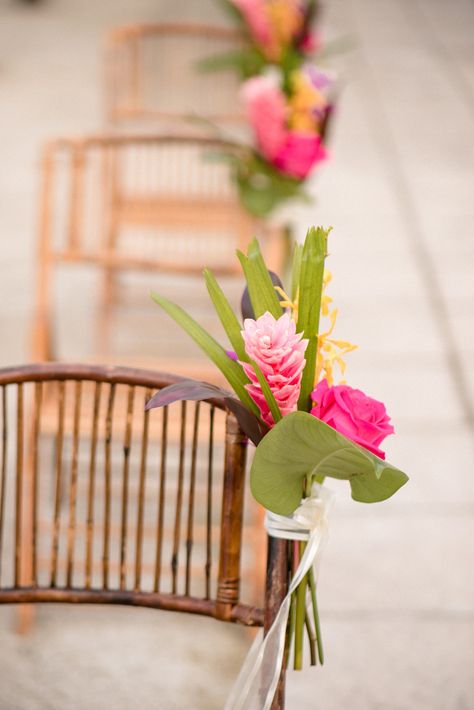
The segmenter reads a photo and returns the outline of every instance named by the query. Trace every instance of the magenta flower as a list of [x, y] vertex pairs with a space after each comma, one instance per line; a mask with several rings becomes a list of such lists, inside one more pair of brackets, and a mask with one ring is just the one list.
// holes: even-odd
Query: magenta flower
[[281, 171], [298, 179], [302, 179], [306, 178], [314, 166], [327, 157], [327, 152], [322, 144], [320, 135], [316, 134], [293, 131], [288, 131], [284, 144], [277, 153], [272, 162]]
[[394, 432], [394, 428], [390, 423], [390, 419], [383, 403], [369, 397], [359, 390], [343, 385], [329, 387], [326, 378], [318, 383], [311, 396], [315, 405], [311, 411], [314, 416], [320, 419], [357, 444], [367, 449], [384, 460], [386, 454], [378, 448], [380, 444], [386, 437]]
[[[305, 363], [304, 354], [309, 341], [302, 338], [302, 333], [296, 333], [296, 325], [287, 312], [277, 319], [268, 312], [256, 319], [245, 319], [242, 334], [247, 355], [258, 365], [266, 379], [283, 416], [295, 410], [299, 396], [302, 374]], [[242, 361], [242, 365], [251, 383], [245, 386], [250, 395], [260, 409], [263, 420], [271, 427], [274, 421], [253, 368], [251, 364]]]

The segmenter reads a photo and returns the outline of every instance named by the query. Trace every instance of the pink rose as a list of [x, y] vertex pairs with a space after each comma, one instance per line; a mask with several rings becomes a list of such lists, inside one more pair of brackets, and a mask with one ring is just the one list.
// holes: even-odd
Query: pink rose
[[326, 380], [321, 380], [312, 393], [312, 399], [315, 405], [311, 411], [312, 414], [357, 444], [367, 449], [384, 460], [386, 454], [378, 448], [383, 439], [394, 432], [394, 427], [390, 424], [390, 420], [383, 403], [369, 397], [359, 390], [343, 385], [329, 387]]
[[280, 170], [285, 173], [299, 179], [305, 179], [315, 164], [326, 158], [327, 153], [321, 142], [321, 137], [316, 134], [306, 133], [294, 131], [288, 131], [285, 143], [272, 161], [275, 166]]

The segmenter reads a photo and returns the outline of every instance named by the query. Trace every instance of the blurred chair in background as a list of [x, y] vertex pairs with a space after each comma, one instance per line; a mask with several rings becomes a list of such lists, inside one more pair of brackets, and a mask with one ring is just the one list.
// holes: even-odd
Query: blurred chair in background
[[[287, 588], [286, 542], [270, 539], [264, 609], [240, 602], [254, 580], [253, 571], [241, 575], [247, 441], [232, 414], [227, 413], [218, 402], [181, 402], [147, 413], [143, 406], [153, 392], [178, 380], [175, 376], [145, 370], [50, 363], [0, 370], [2, 445], [0, 487], [0, 603], [13, 603], [56, 602], [124, 604], [195, 613], [250, 626], [270, 626]], [[283, 707], [283, 675], [274, 709]], [[44, 414], [46, 400], [55, 407], [55, 420]], [[261, 587], [259, 604], [264, 600]]]
[[219, 124], [230, 125], [242, 122], [242, 115], [239, 106], [239, 82], [234, 70], [219, 69], [219, 75], [205, 70], [201, 64], [213, 57], [224, 55], [239, 49], [242, 43], [241, 35], [234, 30], [218, 26], [184, 23], [135, 24], [113, 28], [107, 35], [105, 43], [104, 71], [105, 83], [105, 106], [107, 121], [117, 127], [125, 125], [151, 129], [174, 130], [178, 127], [190, 129], [189, 117], [194, 115]]
[[221, 150], [224, 144], [218, 141], [192, 136], [124, 136], [114, 134], [88, 137], [77, 140], [59, 139], [48, 144], [43, 154], [38, 261], [38, 286], [33, 338], [33, 359], [38, 361], [55, 359], [54, 330], [53, 278], [58, 264], [93, 265], [99, 269], [103, 287], [98, 312], [98, 345], [93, 355], [94, 360], [115, 357], [111, 343], [113, 307], [120, 301], [119, 275], [128, 272], [152, 272], [158, 274], [199, 275], [206, 264], [218, 275], [238, 276], [239, 271], [234, 249], [244, 249], [255, 234], [261, 239], [266, 259], [273, 270], [280, 272], [286, 262], [288, 247], [285, 231], [253, 218], [240, 207], [227, 163], [206, 158], [206, 154]]

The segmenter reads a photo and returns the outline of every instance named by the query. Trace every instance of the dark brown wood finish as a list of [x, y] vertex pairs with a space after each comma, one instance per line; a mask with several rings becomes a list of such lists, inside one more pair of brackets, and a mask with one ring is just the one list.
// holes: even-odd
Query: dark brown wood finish
[[[0, 555], [3, 573], [7, 559], [5, 548], [13, 544], [13, 582], [0, 580], [0, 603], [43, 601], [109, 602], [181, 609], [247, 625], [262, 625], [263, 611], [241, 603], [239, 586], [247, 441], [233, 415], [224, 412], [220, 402], [178, 403], [162, 410], [139, 412], [153, 392], [181, 379], [173, 375], [129, 368], [46, 363], [0, 370], [2, 394], [2, 444], [0, 490]], [[151, 586], [148, 591], [143, 581], [147, 562], [143, 555], [145, 520], [150, 497], [154, 497], [155, 542]], [[15, 452], [14, 512], [8, 512], [8, 447]], [[168, 548], [171, 555], [171, 593], [161, 590], [167, 560], [163, 542], [166, 532], [170, 533]], [[147, 459], [152, 437], [159, 436], [158, 460], [152, 470]], [[56, 413], [52, 430], [44, 431], [44, 408], [52, 405]], [[213, 495], [222, 486], [219, 536], [215, 536], [218, 510]], [[130, 484], [134, 436], [137, 474], [135, 487]], [[197, 544], [202, 544], [202, 565], [195, 565], [193, 552]], [[43, 510], [47, 499], [40, 487], [49, 481], [50, 512]], [[16, 412], [16, 425], [11, 438], [8, 427], [9, 411]], [[12, 514], [15, 522], [13, 541], [6, 522]], [[30, 509], [27, 536], [21, 512]], [[22, 576], [22, 560], [29, 560], [27, 574]], [[42, 455], [49, 441], [54, 455]], [[49, 516], [48, 534], [39, 542]], [[46, 567], [49, 571], [47, 581], [40, 571]], [[131, 564], [134, 578], [126, 577]], [[169, 462], [171, 441], [174, 461]], [[218, 542], [218, 559], [212, 552]], [[122, 452], [122, 459], [117, 458], [117, 446]], [[29, 497], [31, 509], [23, 503]], [[174, 482], [169, 480], [174, 469]]]
[[[267, 577], [264, 610], [240, 601], [241, 556], [247, 441], [234, 416], [215, 400], [198, 403], [179, 402], [159, 410], [144, 413], [144, 404], [153, 392], [182, 379], [168, 374], [128, 368], [48, 363], [0, 370], [2, 433], [0, 491], [0, 603], [30, 604], [36, 602], [120, 604], [194, 613], [249, 626], [270, 627], [289, 585], [287, 543], [269, 539]], [[282, 710], [284, 701], [284, 672], [271, 709]], [[145, 529], [152, 530], [152, 560], [146, 560]], [[55, 412], [53, 427], [47, 431], [45, 409], [52, 404]], [[213, 495], [221, 491], [221, 513]], [[7, 475], [10, 458], [13, 466], [12, 476]], [[7, 426], [15, 413], [16, 426]], [[14, 484], [8, 496], [8, 480]], [[43, 537], [46, 517], [48, 535]], [[45, 482], [50, 495], [43, 495]], [[193, 554], [199, 544], [200, 554]]]

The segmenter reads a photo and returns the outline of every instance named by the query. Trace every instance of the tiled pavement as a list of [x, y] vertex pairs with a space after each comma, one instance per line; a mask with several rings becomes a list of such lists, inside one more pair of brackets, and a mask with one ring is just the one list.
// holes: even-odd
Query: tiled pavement
[[[398, 433], [387, 445], [388, 457], [411, 474], [411, 481], [393, 500], [367, 509], [350, 501], [342, 487], [335, 508], [320, 584], [327, 662], [324, 668], [289, 676], [288, 706], [289, 710], [467, 710], [474, 707], [473, 665], [473, 445], [474, 357], [473, 216], [474, 6], [469, 0], [330, 0], [325, 14], [326, 36], [351, 38], [354, 49], [339, 60], [345, 77], [332, 145], [333, 159], [314, 180], [319, 199], [314, 209], [299, 207], [294, 212], [301, 234], [308, 223], [334, 224], [330, 265], [334, 275], [332, 294], [339, 309], [338, 334], [360, 345], [348, 362], [348, 382], [385, 401]], [[168, 16], [201, 17], [204, 0], [179, 5], [148, 0], [101, 3], [51, 0], [38, 10], [6, 2], [0, 6], [0, 81], [2, 108], [0, 195], [2, 365], [25, 360], [32, 293], [36, 175], [35, 162], [41, 140], [56, 132], [76, 132], [96, 127], [101, 110], [97, 85], [97, 48], [103, 29], [112, 23]], [[64, 610], [42, 609], [33, 633], [25, 639], [10, 633], [11, 610], [1, 609], [0, 708], [6, 710], [85, 708], [219, 708], [249, 642], [245, 631], [208, 622], [143, 611], [90, 609]]]

